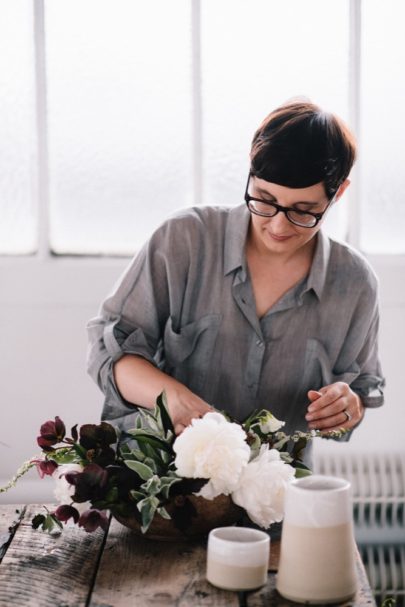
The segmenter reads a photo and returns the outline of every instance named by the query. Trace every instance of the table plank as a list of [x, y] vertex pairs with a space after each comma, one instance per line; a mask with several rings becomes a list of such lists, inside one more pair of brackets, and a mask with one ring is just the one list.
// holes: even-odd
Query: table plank
[[[247, 607], [296, 607], [297, 603], [289, 601], [280, 596], [276, 589], [276, 575], [270, 575], [268, 583], [266, 586], [252, 593], [247, 593], [246, 601]], [[339, 607], [375, 607], [376, 604], [371, 591], [363, 563], [362, 563], [360, 555], [356, 548], [356, 564], [358, 584], [358, 589], [353, 600], [343, 603], [339, 603]], [[271, 559], [271, 570], [276, 571], [279, 563]], [[279, 546], [277, 546], [277, 557], [279, 557]]]
[[13, 505], [2, 505], [0, 512], [0, 563], [6, 552], [17, 527], [25, 511], [25, 507], [20, 505]]
[[89, 535], [81, 529], [70, 525], [62, 533], [56, 536], [41, 531], [32, 529], [31, 520], [34, 514], [41, 511], [41, 506], [32, 505], [27, 507], [22, 520], [18, 526], [13, 539], [0, 565], [0, 606], [7, 607], [26, 605], [33, 607], [48, 607], [53, 604], [62, 607], [84, 607], [94, 578], [103, 544], [105, 533], [100, 530]]
[[171, 606], [182, 607], [239, 607], [238, 594], [231, 592], [223, 591], [212, 586], [205, 580], [206, 542], [165, 542], [151, 541], [139, 536], [112, 520], [107, 541], [98, 572], [89, 607], [127, 607], [132, 604], [138, 607], [167, 607]]

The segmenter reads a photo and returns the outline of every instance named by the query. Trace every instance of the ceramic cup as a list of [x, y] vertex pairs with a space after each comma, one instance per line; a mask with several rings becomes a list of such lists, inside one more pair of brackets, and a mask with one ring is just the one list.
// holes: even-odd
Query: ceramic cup
[[355, 550], [350, 483], [344, 479], [320, 475], [313, 475], [292, 482], [287, 489], [285, 499], [285, 510], [281, 540], [280, 560], [277, 578], [277, 590], [284, 597], [297, 602], [317, 604], [325, 604], [347, 600], [356, 593]]
[[237, 591], [249, 590], [257, 588], [267, 583], [267, 575], [269, 559], [270, 539], [266, 533], [258, 530], [242, 527], [221, 527], [213, 530], [209, 533], [207, 553], [207, 580], [212, 584], [220, 588]]

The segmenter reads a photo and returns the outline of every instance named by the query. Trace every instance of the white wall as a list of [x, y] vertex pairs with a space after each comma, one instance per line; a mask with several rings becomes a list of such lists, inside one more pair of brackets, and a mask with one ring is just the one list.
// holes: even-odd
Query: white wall
[[[0, 391], [1, 397], [0, 420], [0, 487], [10, 478], [21, 463], [39, 452], [35, 441], [41, 423], [58, 415], [70, 426], [99, 420], [103, 396], [85, 372], [86, 341], [85, 324], [90, 317], [96, 314], [100, 302], [110, 290], [128, 262], [124, 259], [111, 259], [51, 258], [47, 260], [4, 258], [0, 261], [1, 288], [0, 303]], [[320, 455], [325, 450], [345, 448], [354, 451], [374, 451], [404, 450], [403, 430], [405, 417], [402, 387], [405, 355], [405, 258], [371, 259], [380, 278], [381, 290], [381, 356], [387, 380], [386, 406], [378, 410], [370, 410], [349, 444], [337, 445], [328, 441], [316, 446]], [[51, 500], [52, 482], [38, 480], [36, 471], [32, 471], [10, 492], [0, 495], [0, 502], [42, 501]]]

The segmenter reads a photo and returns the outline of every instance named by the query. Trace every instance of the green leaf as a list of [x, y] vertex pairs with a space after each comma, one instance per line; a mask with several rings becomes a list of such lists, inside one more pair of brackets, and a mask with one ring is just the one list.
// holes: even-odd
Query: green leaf
[[161, 482], [158, 476], [154, 475], [150, 478], [147, 481], [141, 485], [141, 488], [149, 495], [156, 495], [160, 492], [161, 488]]
[[292, 455], [294, 459], [302, 459], [303, 452], [306, 446], [308, 441], [306, 437], [305, 436], [301, 436], [298, 440], [298, 441], [294, 443], [294, 446], [292, 450]]
[[75, 443], [72, 447], [76, 452], [80, 459], [87, 461], [87, 450], [83, 447], [77, 443]]
[[[153, 448], [163, 450], [173, 455], [173, 450], [170, 444], [166, 442], [163, 438], [158, 437], [151, 433], [149, 433], [144, 430], [139, 430], [135, 429], [127, 432], [133, 438], [140, 443], [147, 444], [153, 447]], [[139, 443], [139, 448], [142, 449], [142, 447]]]
[[139, 416], [142, 421], [142, 428], [145, 430], [150, 430], [154, 434], [163, 434], [163, 429], [156, 418], [154, 414], [154, 410], [143, 408], [139, 408]]
[[[44, 517], [43, 516], [42, 526], [42, 530], [51, 533], [58, 530], [58, 531], [63, 529], [63, 526], [61, 522], [53, 515], [49, 513]], [[37, 517], [34, 517], [32, 524], [34, 526], [34, 521]], [[43, 515], [39, 515], [37, 516], [41, 516]]]
[[33, 517], [31, 522], [32, 526], [34, 529], [38, 529], [39, 527], [40, 526], [44, 524], [45, 520], [46, 517], [42, 514], [38, 514]]
[[171, 487], [176, 483], [178, 483], [182, 481], [181, 477], [175, 476], [172, 476], [168, 477], [162, 477], [160, 478], [161, 484], [161, 492], [162, 496], [166, 499], [168, 500]]
[[52, 452], [52, 458], [55, 462], [59, 464], [76, 463], [82, 463], [83, 460], [77, 453], [73, 446], [65, 449], [59, 449]]
[[284, 446], [287, 444], [290, 439], [290, 437], [285, 435], [283, 437], [275, 443], [274, 442], [273, 448], [279, 450]]
[[125, 443], [119, 446], [119, 448], [121, 456], [125, 459], [132, 459], [136, 461], [143, 461], [146, 457], [144, 453], [138, 449], [134, 448], [131, 448]]
[[170, 416], [168, 410], [167, 399], [165, 390], [157, 397], [156, 406], [159, 412], [163, 428], [166, 435], [170, 431], [174, 438], [174, 427]]
[[245, 430], [249, 430], [252, 424], [253, 424], [258, 421], [258, 417], [266, 410], [260, 409], [255, 409], [249, 416], [243, 420], [242, 424]]
[[136, 502], [138, 502], [146, 498], [145, 494], [139, 491], [133, 490], [132, 491], [131, 489], [130, 494]]
[[173, 456], [165, 451], [161, 451], [160, 454], [163, 466], [164, 465], [168, 465], [172, 460], [172, 458]]
[[129, 468], [137, 473], [143, 480], [147, 480], [153, 476], [153, 470], [148, 466], [141, 462], [137, 462], [132, 460], [124, 460], [125, 465]]
[[137, 504], [137, 509], [141, 512], [142, 520], [142, 524], [141, 529], [143, 533], [146, 533], [154, 517], [156, 511], [159, 506], [159, 499], [154, 496], [151, 496], [146, 498]]
[[296, 467], [295, 470], [295, 478], [300, 478], [308, 476], [312, 474], [311, 470], [310, 470], [307, 468]]
[[156, 460], [150, 457], [145, 457], [143, 463], [151, 468], [155, 474], [158, 472]]
[[288, 452], [284, 451], [280, 452], [280, 459], [285, 463], [290, 464], [293, 462], [293, 458], [292, 457]]
[[119, 494], [118, 487], [116, 486], [112, 486], [108, 491], [105, 496], [104, 499], [107, 503], [113, 503], [117, 502], [119, 498]]
[[165, 519], [170, 520], [171, 518], [170, 514], [167, 511], [164, 507], [161, 507], [157, 509], [158, 515], [159, 513], [161, 517]]

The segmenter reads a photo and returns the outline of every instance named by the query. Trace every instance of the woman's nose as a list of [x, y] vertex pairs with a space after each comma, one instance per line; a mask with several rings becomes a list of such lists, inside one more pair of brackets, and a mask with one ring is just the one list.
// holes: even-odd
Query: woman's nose
[[286, 214], [280, 211], [277, 214], [267, 220], [270, 226], [271, 225], [272, 230], [280, 234], [287, 229], [291, 228], [292, 224], [287, 218]]

